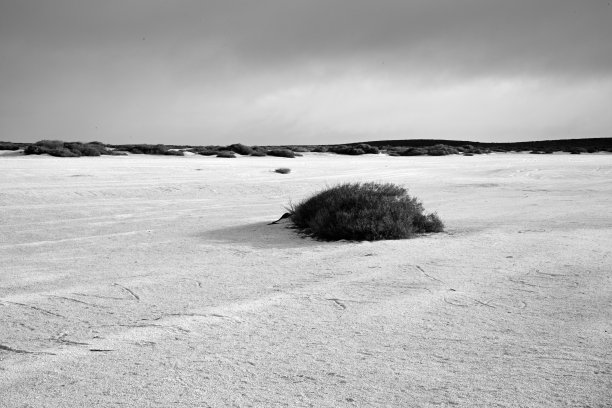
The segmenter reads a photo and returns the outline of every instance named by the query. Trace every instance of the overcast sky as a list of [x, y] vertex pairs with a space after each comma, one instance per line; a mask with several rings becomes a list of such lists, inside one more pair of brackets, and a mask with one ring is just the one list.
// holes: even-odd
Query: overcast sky
[[52, 139], [125, 143], [208, 144], [315, 144], [387, 139], [435, 138], [481, 141], [509, 141], [612, 136], [612, 7], [609, 0], [117, 0], [0, 0], [0, 141], [28, 141]]

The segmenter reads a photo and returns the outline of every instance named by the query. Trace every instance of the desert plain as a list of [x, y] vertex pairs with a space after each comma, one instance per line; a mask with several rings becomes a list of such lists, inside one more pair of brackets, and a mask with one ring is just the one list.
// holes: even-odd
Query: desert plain
[[[238, 158], [142, 156], [65, 159], [11, 154], [0, 155], [0, 407], [612, 407], [612, 154], [571, 155], [492, 154], [479, 156], [399, 157], [372, 155], [355, 157], [309, 153], [297, 158], [243, 157]], [[445, 222], [446, 232], [402, 240], [367, 242], [323, 242], [299, 235], [287, 222], [268, 226], [285, 212], [285, 207], [332, 185], [348, 181], [393, 182], [404, 186]], [[273, 172], [278, 167], [292, 168], [288, 175]]]

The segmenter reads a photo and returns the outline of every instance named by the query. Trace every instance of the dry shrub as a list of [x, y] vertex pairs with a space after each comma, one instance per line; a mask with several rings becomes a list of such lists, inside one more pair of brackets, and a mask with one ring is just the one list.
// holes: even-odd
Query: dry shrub
[[346, 240], [369, 241], [387, 239], [401, 239], [413, 237], [416, 233], [443, 232], [444, 225], [436, 214], [425, 214], [421, 203], [415, 198], [409, 196], [405, 188], [392, 184], [366, 183], [346, 183], [325, 190], [290, 208], [293, 222], [297, 228], [310, 235], [323, 240]]
[[283, 174], [287, 174], [291, 172], [291, 169], [289, 168], [278, 168], [274, 170], [277, 173]]

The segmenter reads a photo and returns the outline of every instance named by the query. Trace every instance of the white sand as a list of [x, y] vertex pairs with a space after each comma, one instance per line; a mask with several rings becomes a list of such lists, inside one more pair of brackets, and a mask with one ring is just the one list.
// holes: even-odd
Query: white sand
[[[612, 405], [612, 155], [553, 155], [499, 154], [469, 157], [351, 157], [309, 154], [297, 159], [130, 156], [70, 159], [10, 155], [0, 158], [0, 407], [133, 407], [314, 406], [604, 407]], [[285, 212], [283, 206], [338, 182], [356, 180], [402, 183], [446, 222], [448, 232], [407, 240], [354, 243], [325, 243], [299, 237], [284, 225], [265, 225]], [[291, 167], [290, 175], [273, 173], [277, 167]]]

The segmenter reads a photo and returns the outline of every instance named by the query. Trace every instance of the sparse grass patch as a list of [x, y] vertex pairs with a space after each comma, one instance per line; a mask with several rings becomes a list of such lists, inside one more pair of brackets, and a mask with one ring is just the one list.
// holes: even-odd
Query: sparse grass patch
[[289, 168], [278, 168], [274, 170], [277, 173], [283, 174], [287, 174], [291, 172], [291, 169]]
[[419, 233], [438, 232], [443, 231], [444, 225], [436, 214], [425, 214], [421, 203], [415, 198], [409, 196], [405, 188], [393, 184], [367, 183], [346, 183], [325, 190], [290, 208], [292, 214], [291, 218], [296, 227], [306, 233], [322, 240], [346, 240], [369, 241], [387, 239], [399, 239], [410, 238]]

